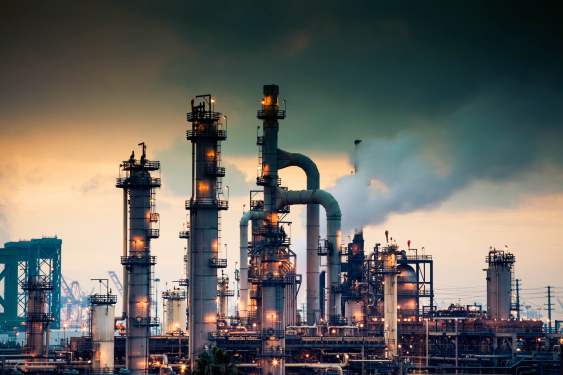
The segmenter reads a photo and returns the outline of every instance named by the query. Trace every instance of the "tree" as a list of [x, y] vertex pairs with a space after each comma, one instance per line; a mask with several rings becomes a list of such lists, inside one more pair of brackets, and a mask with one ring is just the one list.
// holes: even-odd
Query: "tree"
[[194, 375], [234, 375], [238, 373], [237, 369], [232, 362], [229, 354], [217, 347], [213, 347], [210, 351], [206, 351], [200, 355], [196, 362], [196, 367], [193, 372]]

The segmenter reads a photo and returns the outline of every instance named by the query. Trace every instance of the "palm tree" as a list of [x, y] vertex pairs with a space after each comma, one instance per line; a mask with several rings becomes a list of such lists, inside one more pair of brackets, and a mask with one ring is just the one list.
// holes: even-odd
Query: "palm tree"
[[229, 354], [217, 347], [213, 347], [210, 352], [209, 350], [200, 355], [196, 363], [196, 367], [193, 372], [193, 375], [234, 375], [238, 373], [237, 369], [232, 362]]

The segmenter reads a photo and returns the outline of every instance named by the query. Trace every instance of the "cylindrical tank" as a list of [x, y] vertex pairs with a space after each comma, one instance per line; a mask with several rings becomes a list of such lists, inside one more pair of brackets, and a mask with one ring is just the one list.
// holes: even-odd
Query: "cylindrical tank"
[[486, 259], [488, 266], [486, 270], [487, 290], [487, 314], [490, 319], [494, 319], [505, 320], [510, 319], [511, 313], [512, 270], [515, 259], [514, 255], [503, 251], [491, 250]]
[[174, 289], [169, 291], [164, 292], [162, 296], [165, 302], [164, 321], [164, 332], [168, 335], [172, 335], [176, 334], [183, 335], [186, 331], [187, 322], [186, 319], [186, 314], [187, 302], [184, 290]]
[[110, 295], [93, 295], [91, 298], [91, 321], [92, 343], [93, 352], [92, 359], [92, 367], [95, 372], [102, 372], [113, 373], [114, 367], [114, 324], [116, 296]]
[[400, 317], [407, 317], [416, 316], [418, 308], [417, 303], [417, 276], [415, 270], [409, 265], [405, 264], [401, 264], [397, 266], [398, 275], [397, 278], [397, 295], [399, 310], [398, 312]]

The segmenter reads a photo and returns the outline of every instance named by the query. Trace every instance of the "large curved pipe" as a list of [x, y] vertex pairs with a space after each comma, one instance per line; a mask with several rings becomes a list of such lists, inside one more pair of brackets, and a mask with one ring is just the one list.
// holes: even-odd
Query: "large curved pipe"
[[256, 220], [263, 219], [266, 214], [262, 211], [255, 211], [251, 210], [244, 213], [240, 220], [240, 260], [239, 258], [240, 266], [240, 289], [239, 312], [240, 317], [244, 322], [248, 317], [249, 291], [248, 284], [248, 224], [249, 220]]
[[328, 264], [327, 271], [329, 281], [327, 314], [330, 321], [341, 320], [341, 294], [338, 290], [340, 283], [341, 264], [340, 257], [341, 235], [341, 211], [337, 200], [329, 193], [323, 190], [311, 190], [289, 191], [278, 189], [277, 194], [277, 209], [288, 205], [316, 203], [321, 205], [325, 209], [327, 220], [327, 229], [328, 255], [327, 260]]
[[[319, 232], [319, 205], [314, 203], [307, 204], [306, 225], [306, 273], [307, 287], [306, 292], [307, 314], [307, 324], [315, 324], [320, 319], [319, 284], [320, 260], [317, 252], [318, 248]], [[318, 169], [314, 161], [305, 155], [297, 153], [291, 153], [278, 148], [278, 168], [281, 169], [293, 166], [300, 168], [305, 172], [307, 180], [307, 190], [318, 190], [320, 187], [320, 177]]]

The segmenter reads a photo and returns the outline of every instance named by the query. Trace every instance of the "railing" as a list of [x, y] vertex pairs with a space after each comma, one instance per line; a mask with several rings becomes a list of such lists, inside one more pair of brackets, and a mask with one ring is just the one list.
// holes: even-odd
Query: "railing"
[[318, 246], [317, 253], [320, 256], [327, 256], [329, 252], [329, 244], [327, 240], [322, 240], [324, 241], [320, 241]]
[[275, 185], [272, 185], [272, 180], [273, 180], [271, 176], [258, 176], [256, 179], [256, 184], [260, 186], [266, 186], [264, 185], [273, 186], [279, 186], [281, 183], [281, 178], [278, 177], [275, 182]]
[[210, 198], [198, 198], [194, 200], [190, 199], [185, 202], [185, 209], [189, 210], [201, 208], [216, 208], [220, 210], [224, 210], [228, 209], [228, 201]]
[[264, 141], [264, 137], [262, 136], [257, 136], [257, 138], [256, 145], [260, 145], [259, 146], [263, 145]]
[[133, 319], [134, 324], [139, 327], [155, 327], [159, 326], [160, 323], [158, 318], [156, 317], [144, 317], [138, 316]]
[[126, 160], [121, 163], [121, 166], [123, 170], [143, 169], [149, 171], [154, 171], [160, 169], [160, 162], [158, 161], [153, 161], [145, 160], [143, 164], [142, 162], [136, 160], [132, 162], [130, 160]]
[[217, 296], [220, 297], [233, 297], [234, 295], [234, 290], [218, 290], [217, 292]]
[[121, 264], [126, 266], [133, 265], [155, 265], [156, 263], [156, 256], [151, 256], [144, 254], [140, 254], [138, 255], [126, 256], [122, 256], [121, 259]]
[[148, 229], [147, 228], [146, 233], [149, 238], [158, 238], [159, 236], [159, 229]]
[[269, 108], [267, 109], [261, 109], [257, 111], [257, 118], [262, 119], [274, 118], [277, 119], [284, 119], [286, 116], [286, 112], [285, 110], [281, 110], [274, 108]]
[[262, 283], [266, 285], [270, 284], [290, 284], [294, 281], [295, 277], [290, 276], [286, 275], [274, 275], [273, 273], [269, 272], [266, 274], [261, 275], [260, 279]]
[[22, 283], [22, 289], [27, 290], [52, 290], [53, 288], [53, 283], [50, 281], [45, 277], [41, 277], [39, 280], [35, 279], [33, 279], [26, 281]]
[[162, 297], [163, 299], [176, 300], [181, 300], [186, 298], [186, 292], [183, 290], [175, 289], [171, 291], [166, 291], [162, 292]]
[[227, 266], [227, 259], [223, 258], [221, 258], [213, 257], [209, 259], [209, 266], [213, 268], [226, 268]]
[[155, 188], [161, 186], [161, 178], [145, 177], [140, 178], [132, 177], [120, 177], [116, 179], [116, 187], [120, 188], [139, 187], [144, 187]]
[[116, 304], [117, 302], [117, 295], [109, 294], [94, 294], [89, 296], [89, 300], [92, 305], [107, 305]]
[[179, 238], [185, 239], [189, 239], [190, 237], [190, 231], [188, 230], [184, 230], [179, 232]]
[[54, 314], [50, 313], [27, 313], [26, 316], [26, 321], [29, 322], [46, 322], [44, 323], [50, 322], [55, 320]]
[[221, 113], [210, 111], [193, 111], [195, 112], [191, 112], [187, 113], [187, 122], [202, 121], [216, 121], [220, 119], [222, 115], [221, 114]]
[[151, 213], [150, 214], [150, 222], [151, 222], [155, 223], [159, 221], [159, 213], [153, 213], [155, 212]]
[[255, 210], [260, 209], [264, 207], [264, 201], [262, 200], [251, 200], [250, 202], [250, 206], [251, 210]]

